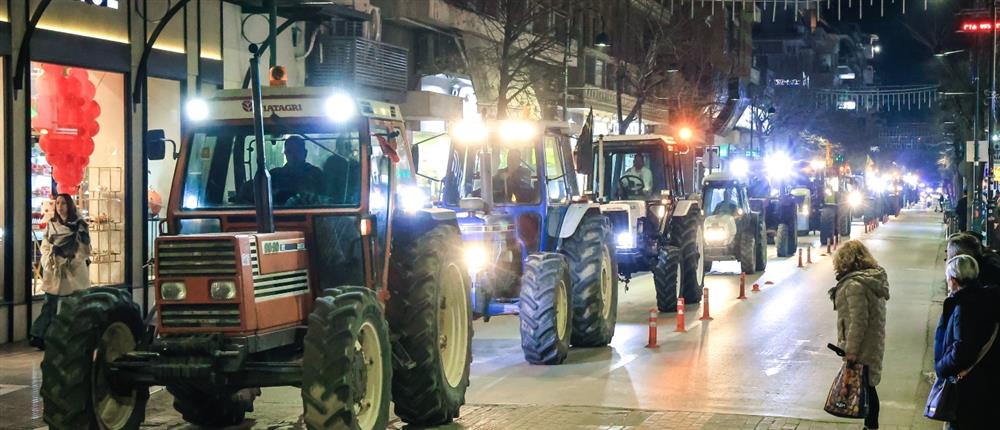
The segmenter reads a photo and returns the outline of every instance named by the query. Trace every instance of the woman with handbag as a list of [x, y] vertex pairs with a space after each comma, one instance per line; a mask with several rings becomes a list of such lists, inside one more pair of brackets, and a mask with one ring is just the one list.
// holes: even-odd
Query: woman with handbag
[[948, 421], [948, 429], [977, 429], [996, 428], [1000, 423], [1000, 336], [1000, 301], [997, 290], [982, 287], [978, 280], [979, 268], [976, 259], [967, 255], [958, 255], [948, 260], [946, 267], [946, 280], [950, 294], [944, 302], [942, 315], [935, 335], [935, 368], [938, 379], [931, 391], [925, 415], [931, 418]]
[[837, 313], [838, 347], [845, 352], [844, 360], [849, 363], [861, 363], [868, 382], [867, 390], [868, 410], [864, 423], [866, 429], [878, 429], [879, 402], [875, 388], [880, 382], [884, 349], [886, 313], [886, 302], [890, 297], [886, 273], [861, 241], [852, 240], [844, 243], [834, 256], [833, 264], [838, 284], [828, 291]]
[[66, 296], [89, 287], [89, 262], [91, 247], [89, 231], [86, 222], [80, 218], [75, 203], [69, 194], [58, 194], [55, 199], [55, 213], [47, 225], [41, 245], [41, 264], [43, 271], [42, 288], [45, 293], [45, 301], [39, 315], [32, 325], [29, 343], [44, 350], [44, 339], [50, 323], [58, 311], [58, 304], [60, 296]]

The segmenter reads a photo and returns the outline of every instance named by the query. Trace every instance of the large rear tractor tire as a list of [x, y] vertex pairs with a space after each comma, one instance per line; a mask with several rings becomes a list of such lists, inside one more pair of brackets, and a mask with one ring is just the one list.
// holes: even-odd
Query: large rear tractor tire
[[145, 417], [145, 407], [149, 397], [148, 387], [126, 384], [110, 373], [109, 364], [124, 354], [135, 350], [143, 332], [143, 325], [138, 307], [125, 291], [115, 288], [91, 288], [62, 299], [59, 312], [52, 322], [45, 340], [46, 348], [41, 365], [42, 375], [41, 395], [43, 402], [43, 420], [54, 430], [98, 429], [103, 430], [138, 429]]
[[526, 359], [530, 364], [549, 365], [561, 364], [567, 358], [573, 328], [571, 324], [573, 299], [569, 266], [563, 254], [553, 253], [530, 254], [524, 264], [519, 304], [521, 345]]
[[738, 259], [743, 273], [750, 274], [754, 273], [757, 266], [756, 258], [757, 256], [757, 250], [756, 241], [757, 235], [752, 231], [744, 231], [739, 234], [738, 255]]
[[775, 243], [778, 257], [789, 257], [795, 252], [790, 252], [791, 246], [792, 235], [791, 231], [786, 224], [779, 224], [776, 230], [775, 237]]
[[182, 416], [186, 422], [204, 427], [224, 427], [237, 425], [243, 421], [247, 410], [247, 405], [235, 397], [235, 391], [228, 391], [215, 393], [204, 390], [193, 384], [187, 383], [166, 386], [168, 391], [174, 397], [173, 406]]
[[762, 272], [766, 269], [768, 258], [767, 251], [766, 238], [767, 234], [762, 225], [761, 229], [761, 233], [755, 244], [756, 245], [755, 258], [755, 272]]
[[836, 209], [832, 207], [825, 207], [820, 209], [820, 237], [822, 246], [830, 243], [835, 233]]
[[704, 283], [704, 242], [703, 223], [698, 215], [688, 215], [675, 224], [674, 237], [680, 238], [678, 244], [681, 253], [682, 267], [682, 296], [687, 304], [699, 303], [702, 299]]
[[850, 237], [851, 233], [852, 223], [852, 210], [849, 208], [844, 208], [838, 212], [839, 218], [838, 220], [840, 224], [839, 229], [838, 228], [841, 237]]
[[562, 251], [565, 255], [569, 264], [573, 290], [573, 311], [571, 345], [578, 347], [597, 347], [609, 344], [614, 334], [617, 318], [618, 296], [618, 272], [615, 259], [610, 221], [602, 214], [590, 214], [584, 216], [575, 233], [563, 242]]
[[350, 429], [373, 430], [386, 428], [389, 416], [390, 392], [392, 373], [389, 333], [378, 302], [373, 291], [362, 287], [339, 287], [330, 291], [326, 296], [316, 299], [313, 312], [309, 315], [308, 328], [304, 341], [304, 355], [302, 363], [302, 394], [304, 410], [303, 419], [308, 430], [334, 429]]
[[681, 249], [673, 246], [666, 246], [659, 250], [656, 264], [652, 270], [656, 295], [657, 309], [661, 312], [675, 312], [677, 307], [677, 302], [678, 292], [681, 288], [683, 284]]
[[469, 290], [458, 244], [462, 243], [458, 228], [441, 224], [405, 246], [398, 247], [393, 259], [393, 268], [389, 278], [390, 298], [385, 309], [392, 336], [398, 336], [401, 344], [415, 363], [415, 368], [394, 368], [392, 391], [396, 414], [409, 424], [427, 426], [446, 424], [459, 416], [459, 409], [465, 402], [465, 393], [468, 386], [471, 360], [472, 314]]

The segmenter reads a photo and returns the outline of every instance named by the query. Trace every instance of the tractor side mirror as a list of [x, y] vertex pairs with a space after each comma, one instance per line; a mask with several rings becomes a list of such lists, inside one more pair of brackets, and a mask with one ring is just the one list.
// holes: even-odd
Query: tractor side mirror
[[144, 137], [143, 139], [146, 150], [147, 158], [150, 160], [163, 160], [165, 157], [165, 134], [163, 129], [156, 129], [154, 130], [148, 130], [144, 133]]
[[471, 212], [485, 212], [487, 209], [487, 205], [484, 199], [477, 197], [468, 197], [460, 200], [459, 205], [460, 208]]

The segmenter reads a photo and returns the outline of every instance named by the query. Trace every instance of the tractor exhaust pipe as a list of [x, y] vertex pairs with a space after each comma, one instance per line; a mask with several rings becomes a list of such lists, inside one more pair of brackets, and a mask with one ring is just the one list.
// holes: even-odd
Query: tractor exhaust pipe
[[274, 225], [271, 178], [266, 166], [264, 152], [265, 143], [264, 139], [262, 98], [259, 71], [259, 47], [255, 44], [250, 44], [249, 50], [252, 55], [250, 59], [251, 79], [251, 89], [254, 120], [253, 124], [256, 143], [257, 141], [256, 156], [257, 172], [254, 185], [255, 195], [256, 228], [258, 233], [273, 233], [275, 229]]

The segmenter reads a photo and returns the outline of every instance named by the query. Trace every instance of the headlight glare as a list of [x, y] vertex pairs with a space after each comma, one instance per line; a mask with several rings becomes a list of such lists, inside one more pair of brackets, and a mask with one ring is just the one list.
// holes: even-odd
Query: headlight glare
[[161, 298], [164, 300], [174, 301], [183, 300], [186, 298], [186, 285], [182, 282], [165, 282], [160, 285]]
[[712, 228], [705, 229], [705, 238], [707, 242], [722, 242], [726, 240], [727, 236], [725, 229], [716, 227]]
[[635, 239], [632, 233], [628, 232], [620, 232], [616, 237], [617, 248], [633, 248], [635, 245]]
[[861, 205], [862, 201], [862, 197], [860, 193], [856, 191], [854, 191], [849, 194], [848, 199], [849, 204], [852, 208], [856, 208]]
[[232, 281], [213, 281], [210, 285], [210, 295], [213, 300], [230, 300], [236, 297], [236, 284]]
[[487, 262], [487, 254], [485, 248], [479, 245], [474, 245], [470, 246], [467, 246], [464, 251], [464, 259], [468, 270], [472, 273], [476, 273], [483, 270]]

